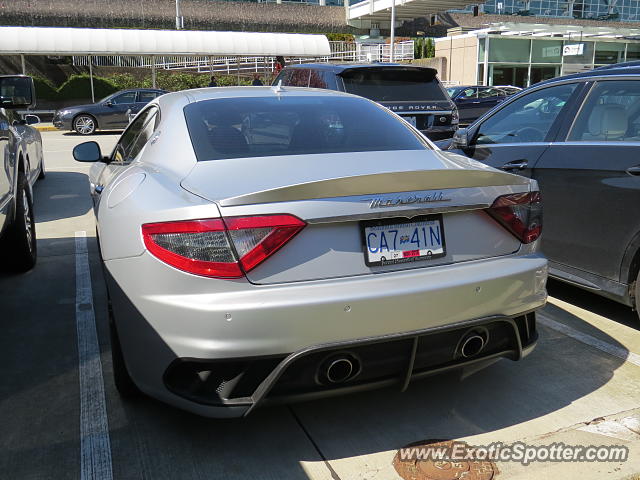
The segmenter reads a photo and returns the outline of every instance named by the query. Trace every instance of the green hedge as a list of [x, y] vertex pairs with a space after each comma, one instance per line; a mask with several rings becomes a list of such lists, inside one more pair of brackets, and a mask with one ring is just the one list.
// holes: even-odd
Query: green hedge
[[[33, 77], [36, 90], [36, 98], [44, 100], [70, 100], [91, 98], [91, 88], [89, 74], [72, 75], [57, 89], [46, 79], [39, 77]], [[140, 80], [130, 74], [114, 74], [107, 77], [94, 76], [94, 91], [96, 100], [100, 99], [120, 90], [135, 88], [152, 88], [151, 71], [148, 76]], [[168, 73], [163, 71], [157, 73], [156, 82], [157, 88], [173, 91], [205, 87], [210, 83], [210, 74]], [[252, 78], [240, 77], [240, 83], [237, 76], [228, 76], [215, 76], [219, 86], [251, 85]], [[268, 79], [263, 78], [263, 83], [268, 84]]]
[[[89, 75], [84, 74], [82, 75], [71, 75], [58, 89], [58, 94], [57, 99], [63, 100], [91, 98], [91, 85]], [[108, 78], [94, 77], [93, 81], [94, 87], [95, 98], [98, 99], [105, 97], [118, 90], [118, 89]]]
[[40, 77], [33, 77], [36, 95], [36, 99], [51, 100], [55, 100], [57, 97], [57, 90], [55, 86], [48, 80]]
[[329, 41], [334, 41], [353, 42], [355, 41], [355, 37], [353, 34], [339, 33], [327, 33], [325, 35]]

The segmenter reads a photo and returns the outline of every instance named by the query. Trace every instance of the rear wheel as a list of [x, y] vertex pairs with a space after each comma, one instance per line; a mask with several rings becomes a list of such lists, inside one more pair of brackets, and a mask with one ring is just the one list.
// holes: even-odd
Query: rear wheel
[[73, 123], [73, 127], [76, 132], [81, 135], [89, 135], [94, 133], [97, 127], [95, 119], [91, 115], [81, 114], [74, 119]]
[[111, 351], [114, 379], [115, 386], [121, 397], [130, 398], [140, 395], [140, 391], [133, 381], [127, 370], [113, 315], [112, 307], [109, 301], [108, 309], [111, 346]]
[[2, 241], [2, 249], [5, 259], [4, 263], [10, 269], [16, 271], [25, 271], [29, 270], [35, 266], [37, 255], [37, 247], [35, 229], [35, 223], [33, 215], [33, 205], [31, 193], [28, 182], [24, 173], [20, 172], [18, 176], [16, 196], [16, 206], [15, 217], [11, 225], [6, 232]]

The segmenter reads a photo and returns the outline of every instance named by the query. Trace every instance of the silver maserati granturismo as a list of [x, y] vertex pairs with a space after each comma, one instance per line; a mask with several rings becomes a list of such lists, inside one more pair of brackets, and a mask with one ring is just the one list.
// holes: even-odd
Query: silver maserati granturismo
[[276, 87], [204, 88], [163, 95], [146, 106], [125, 130], [112, 153], [105, 157], [95, 142], [82, 143], [73, 150], [77, 161], [92, 162], [90, 186], [95, 206], [100, 250], [108, 288], [114, 374], [117, 387], [124, 396], [143, 392], [175, 406], [209, 417], [245, 416], [257, 405], [313, 398], [386, 386], [405, 390], [413, 380], [443, 371], [492, 362], [503, 357], [516, 361], [531, 352], [537, 340], [535, 311], [546, 302], [547, 260], [538, 252], [542, 206], [536, 182], [439, 150], [399, 116], [364, 98], [332, 91]]

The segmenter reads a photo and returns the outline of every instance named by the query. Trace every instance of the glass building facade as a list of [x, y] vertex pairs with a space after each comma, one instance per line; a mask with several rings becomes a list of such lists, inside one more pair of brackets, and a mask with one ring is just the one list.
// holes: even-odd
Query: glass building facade
[[640, 60], [640, 41], [591, 40], [518, 37], [506, 38], [502, 36], [488, 35], [478, 38], [478, 59], [477, 80], [478, 84], [528, 86], [538, 82], [559, 76], [589, 70], [593, 68], [625, 61]]
[[640, 21], [640, 0], [488, 0], [481, 5], [484, 12], [490, 14], [526, 15], [542, 17], [559, 17], [604, 20], [629, 21]]

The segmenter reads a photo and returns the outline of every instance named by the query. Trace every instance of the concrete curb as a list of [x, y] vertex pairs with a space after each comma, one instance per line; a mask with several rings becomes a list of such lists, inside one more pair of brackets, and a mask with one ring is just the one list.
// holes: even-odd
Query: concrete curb
[[36, 125], [33, 127], [37, 130], [42, 132], [43, 131], [48, 132], [52, 131], [56, 131], [60, 130], [53, 126], [40, 126]]

